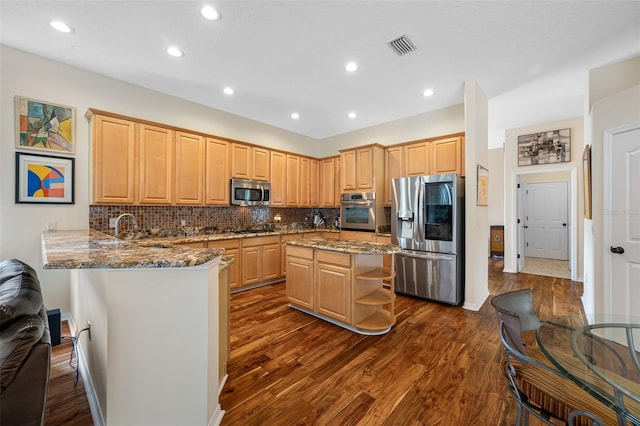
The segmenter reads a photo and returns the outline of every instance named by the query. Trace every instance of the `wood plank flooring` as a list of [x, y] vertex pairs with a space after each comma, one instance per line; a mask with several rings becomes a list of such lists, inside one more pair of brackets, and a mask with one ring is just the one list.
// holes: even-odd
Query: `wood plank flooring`
[[[229, 362], [229, 378], [220, 396], [220, 402], [225, 414], [222, 425], [511, 425], [515, 424], [516, 404], [508, 396], [499, 367], [502, 351], [497, 333], [497, 320], [488, 300], [479, 312], [398, 295], [396, 302], [397, 322], [391, 332], [383, 336], [361, 336], [290, 308], [286, 304], [284, 283], [280, 283], [231, 295], [231, 358]], [[533, 288], [537, 311], [542, 319], [581, 310], [582, 284], [565, 279], [524, 274], [504, 274], [502, 259], [489, 259], [489, 290], [492, 295], [522, 288]], [[82, 385], [73, 386], [74, 371], [67, 365], [71, 345], [63, 340], [63, 345], [54, 348], [52, 371], [56, 384], [50, 386], [46, 425], [92, 425]]]

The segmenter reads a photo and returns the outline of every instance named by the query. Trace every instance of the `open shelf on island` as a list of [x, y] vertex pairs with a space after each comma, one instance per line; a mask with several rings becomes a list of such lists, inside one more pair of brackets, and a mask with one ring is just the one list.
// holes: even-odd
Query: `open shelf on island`
[[356, 303], [366, 305], [380, 305], [390, 303], [392, 303], [394, 299], [393, 293], [388, 289], [383, 288], [379, 288], [374, 291], [355, 300]]
[[377, 268], [356, 274], [356, 278], [366, 280], [389, 280], [395, 277], [395, 272], [385, 268]]
[[388, 328], [395, 324], [395, 319], [389, 311], [383, 310], [379, 310], [374, 313], [361, 321], [355, 324], [356, 328], [363, 330], [376, 331]]

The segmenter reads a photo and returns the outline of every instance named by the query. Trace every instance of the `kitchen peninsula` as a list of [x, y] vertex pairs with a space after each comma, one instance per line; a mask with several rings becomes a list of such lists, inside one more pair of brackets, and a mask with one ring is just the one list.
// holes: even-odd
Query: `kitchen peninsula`
[[[85, 387], [92, 390], [89, 399], [93, 414], [104, 424], [133, 425], [143, 424], [166, 425], [187, 425], [220, 424], [223, 414], [217, 399], [222, 384], [219, 369], [219, 312], [220, 308], [219, 275], [220, 262], [224, 249], [196, 249], [149, 243], [145, 246], [119, 240], [97, 231], [81, 230], [77, 231], [47, 231], [42, 234], [43, 268], [48, 269], [71, 269], [71, 310], [82, 359], [86, 364]], [[91, 324], [87, 333], [77, 333]]]
[[383, 256], [399, 252], [399, 248], [393, 245], [358, 241], [325, 239], [319, 237], [289, 241], [287, 251], [287, 278], [286, 291], [288, 300], [291, 307], [343, 327], [360, 334], [378, 335], [387, 333], [395, 323], [394, 305], [395, 297], [393, 285], [395, 273], [393, 258], [389, 268], [383, 268]]

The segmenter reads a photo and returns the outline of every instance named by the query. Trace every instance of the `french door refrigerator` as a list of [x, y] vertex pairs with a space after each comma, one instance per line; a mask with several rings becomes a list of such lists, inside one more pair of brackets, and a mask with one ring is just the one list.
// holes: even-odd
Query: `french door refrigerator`
[[437, 175], [396, 178], [392, 180], [391, 235], [393, 243], [399, 245], [402, 250], [395, 255], [396, 283], [396, 292], [455, 305], [462, 303], [464, 296], [464, 178], [456, 174]]

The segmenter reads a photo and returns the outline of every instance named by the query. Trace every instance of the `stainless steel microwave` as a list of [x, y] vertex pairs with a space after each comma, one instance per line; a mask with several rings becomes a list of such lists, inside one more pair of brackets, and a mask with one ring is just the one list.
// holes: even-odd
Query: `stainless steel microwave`
[[231, 204], [241, 206], [266, 206], [270, 205], [270, 183], [266, 182], [240, 179], [231, 179]]

